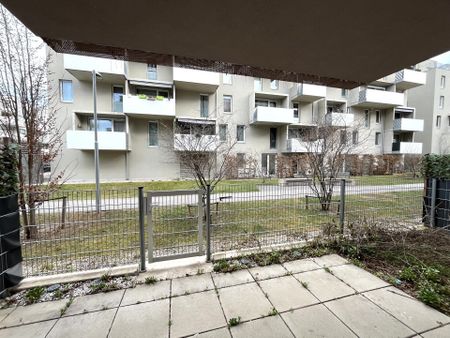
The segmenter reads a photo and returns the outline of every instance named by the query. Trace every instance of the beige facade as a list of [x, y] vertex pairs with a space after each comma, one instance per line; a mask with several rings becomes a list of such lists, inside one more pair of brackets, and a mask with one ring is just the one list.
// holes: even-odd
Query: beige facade
[[65, 145], [58, 165], [66, 167], [71, 181], [94, 181], [93, 122], [92, 68], [102, 75], [97, 81], [97, 101], [99, 117], [100, 178], [105, 181], [144, 180], [167, 180], [184, 178], [174, 147], [174, 128], [180, 120], [184, 123], [211, 123], [218, 135], [219, 125], [227, 125], [228, 137], [236, 138], [238, 126], [245, 126], [244, 139], [236, 144], [233, 149], [234, 153], [251, 154], [260, 161], [264, 174], [276, 174], [276, 156], [282, 154], [295, 154], [304, 151], [296, 146], [296, 139], [301, 132], [312, 128], [322, 119], [327, 118], [338, 127], [340, 119], [348, 124], [361, 123], [360, 135], [365, 141], [359, 152], [371, 154], [391, 154], [422, 153], [421, 144], [415, 134], [422, 131], [413, 107], [409, 107], [406, 90], [424, 83], [423, 74], [417, 79], [405, 79], [398, 73], [379, 80], [366, 87], [360, 87], [347, 91], [341, 89], [308, 84], [302, 84], [162, 66], [152, 67], [146, 64], [88, 57], [50, 53], [54, 56], [50, 71], [51, 80], [60, 83], [60, 98], [58, 116], [58, 123], [65, 132]]

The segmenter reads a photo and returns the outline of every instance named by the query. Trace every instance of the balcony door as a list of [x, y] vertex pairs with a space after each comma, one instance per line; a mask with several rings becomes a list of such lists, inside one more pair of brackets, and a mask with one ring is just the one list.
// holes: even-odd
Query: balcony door
[[114, 85], [112, 91], [112, 111], [115, 112], [123, 112], [123, 101], [124, 87], [122, 86], [118, 86]]
[[261, 160], [261, 164], [263, 175], [270, 176], [275, 175], [276, 171], [276, 154], [271, 154], [263, 153], [262, 156]]
[[276, 149], [277, 145], [277, 128], [270, 128], [270, 149]]

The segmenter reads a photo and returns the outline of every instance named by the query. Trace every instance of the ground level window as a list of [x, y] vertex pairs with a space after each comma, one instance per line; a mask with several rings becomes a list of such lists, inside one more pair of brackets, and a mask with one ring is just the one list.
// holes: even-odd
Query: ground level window
[[245, 126], [243, 125], [237, 125], [237, 137], [236, 135], [237, 142], [245, 142]]
[[148, 129], [149, 136], [148, 139], [148, 145], [151, 146], [158, 146], [159, 142], [158, 137], [158, 123], [156, 122], [149, 122]]
[[381, 141], [381, 133], [377, 132], [375, 134], [375, 145], [380, 145]]

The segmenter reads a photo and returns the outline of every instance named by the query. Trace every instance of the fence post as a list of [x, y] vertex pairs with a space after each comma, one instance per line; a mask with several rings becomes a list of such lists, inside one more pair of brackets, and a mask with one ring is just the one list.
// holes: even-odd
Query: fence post
[[211, 262], [211, 238], [210, 234], [211, 214], [210, 206], [211, 188], [209, 184], [208, 184], [206, 188], [206, 258], [207, 262]]
[[66, 210], [67, 200], [67, 196], [63, 196], [62, 199], [62, 207], [61, 224], [61, 228], [64, 228], [65, 226]]
[[339, 219], [340, 231], [342, 235], [344, 233], [345, 213], [345, 197], [346, 181], [345, 179], [341, 179], [340, 184], [340, 196], [339, 215]]
[[435, 225], [435, 214], [436, 204], [437, 184], [437, 180], [436, 178], [432, 178], [431, 197], [430, 213], [429, 218], [429, 223], [431, 228], [433, 228]]
[[138, 190], [138, 197], [139, 219], [139, 228], [140, 250], [140, 271], [144, 271], [146, 270], [145, 247], [145, 228], [144, 219], [145, 211], [144, 194], [143, 187], [139, 187]]

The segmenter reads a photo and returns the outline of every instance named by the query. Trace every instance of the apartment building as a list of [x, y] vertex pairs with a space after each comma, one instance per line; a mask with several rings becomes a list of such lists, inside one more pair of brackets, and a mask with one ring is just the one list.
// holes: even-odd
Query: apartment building
[[306, 151], [302, 137], [318, 126], [316, 122], [323, 119], [337, 128], [357, 122], [362, 124], [360, 131], [364, 136], [363, 154], [422, 154], [422, 144], [416, 141], [416, 133], [423, 132], [423, 120], [416, 119], [415, 108], [408, 105], [407, 90], [425, 84], [425, 74], [411, 69], [406, 69], [376, 81], [367, 86], [347, 90], [310, 84], [302, 84], [182, 68], [56, 53], [52, 52], [55, 56], [49, 73], [53, 81], [59, 82], [60, 96], [58, 123], [65, 132], [64, 152], [58, 162], [60, 167], [68, 167], [70, 181], [92, 181], [94, 177], [94, 152], [92, 70], [96, 70], [101, 76], [97, 81], [97, 95], [101, 180], [163, 180], [187, 178], [186, 171], [179, 162], [176, 153], [184, 149], [177, 149], [175, 140], [183, 134], [189, 135], [195, 125], [205, 125], [205, 137], [221, 140], [226, 135], [237, 140], [233, 150], [237, 154], [251, 154], [259, 161], [264, 175], [275, 175], [277, 170], [277, 156], [302, 153]]
[[446, 64], [441, 64], [433, 60], [428, 60], [416, 66], [426, 73], [426, 84], [422, 86], [412, 89], [409, 94], [411, 104], [416, 108], [416, 117], [423, 119], [426, 133], [417, 134], [417, 141], [423, 143], [423, 153], [446, 154], [450, 154], [450, 65]]

